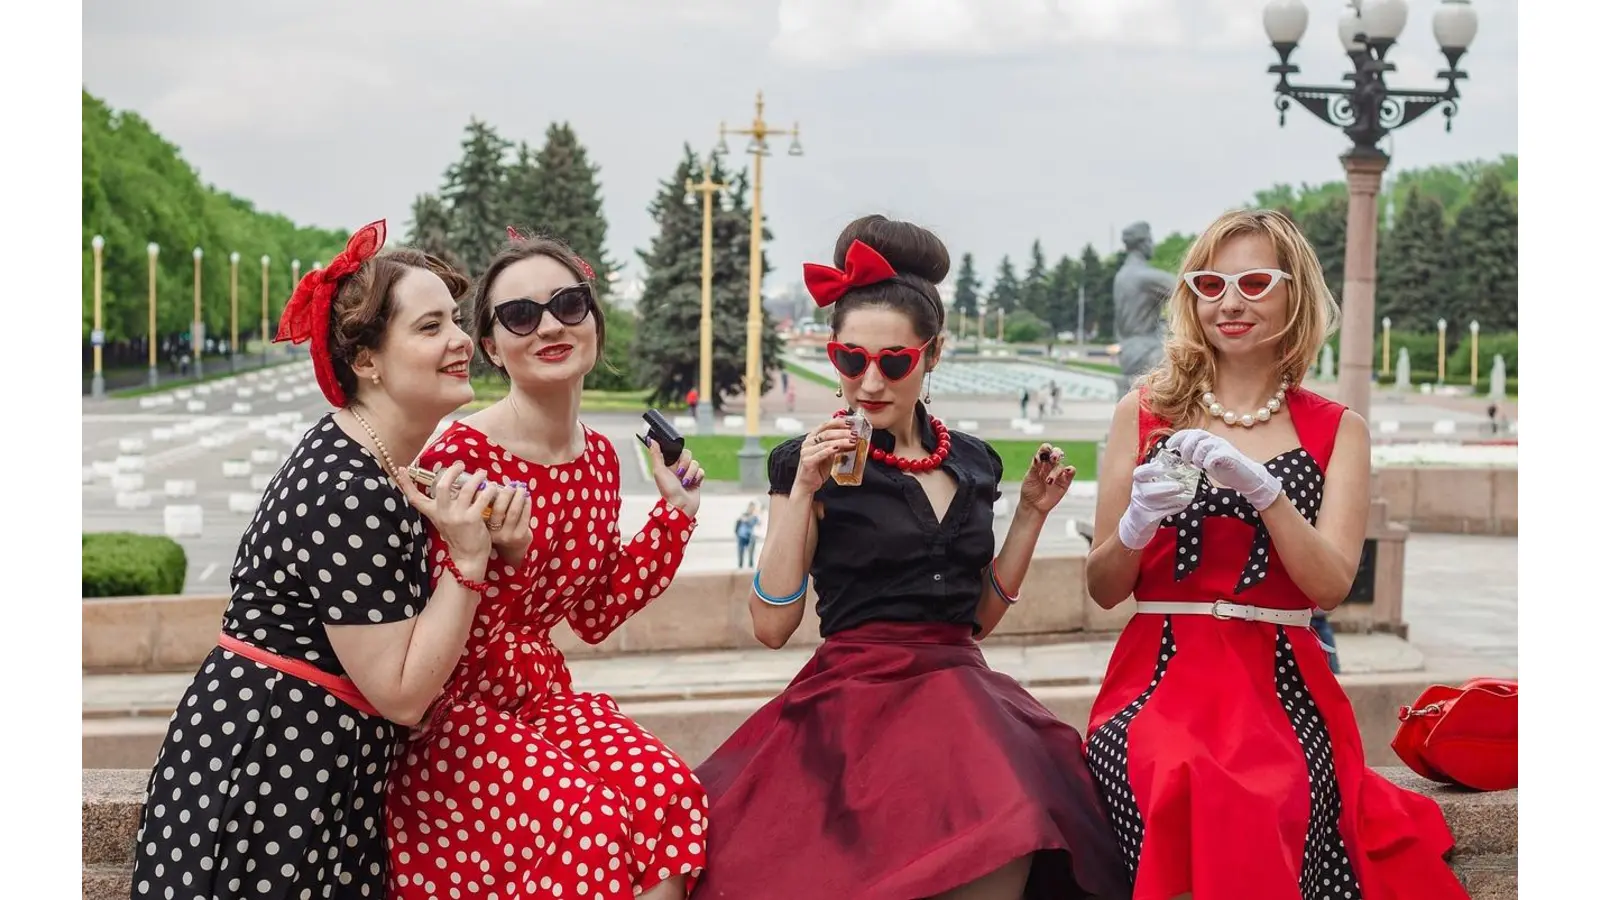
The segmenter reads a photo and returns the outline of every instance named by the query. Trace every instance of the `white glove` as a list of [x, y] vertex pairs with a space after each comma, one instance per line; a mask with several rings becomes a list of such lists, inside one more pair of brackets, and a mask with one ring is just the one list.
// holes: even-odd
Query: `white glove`
[[1184, 486], [1166, 477], [1166, 469], [1158, 463], [1144, 463], [1134, 469], [1129, 507], [1118, 523], [1118, 535], [1125, 547], [1134, 550], [1141, 550], [1149, 544], [1158, 531], [1163, 520], [1187, 508], [1190, 499]]
[[1283, 491], [1281, 481], [1261, 464], [1245, 456], [1233, 445], [1223, 437], [1200, 429], [1188, 429], [1176, 433], [1168, 439], [1167, 446], [1183, 460], [1203, 470], [1214, 484], [1238, 491], [1258, 512], [1270, 506]]

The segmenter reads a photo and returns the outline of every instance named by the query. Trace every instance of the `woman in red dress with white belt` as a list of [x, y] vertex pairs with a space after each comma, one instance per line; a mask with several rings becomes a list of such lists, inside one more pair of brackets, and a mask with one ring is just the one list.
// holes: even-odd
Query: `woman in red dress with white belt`
[[[1366, 767], [1354, 713], [1310, 625], [1313, 608], [1333, 609], [1349, 594], [1362, 551], [1369, 509], [1370, 439], [1365, 421], [1345, 408], [1299, 387], [1338, 315], [1314, 252], [1292, 222], [1276, 212], [1242, 211], [1221, 216], [1190, 248], [1168, 309], [1172, 332], [1162, 365], [1116, 407], [1102, 471], [1094, 544], [1087, 562], [1088, 591], [1107, 609], [1134, 595], [1139, 606], [1113, 653], [1090, 717], [1086, 756], [1112, 817], [1138, 900], [1236, 898], [1258, 900], [1466, 898], [1444, 858], [1454, 841], [1435, 802], [1397, 787]], [[1199, 471], [1194, 499], [1155, 457], [1165, 447]]]
[[[498, 504], [488, 526], [498, 535], [472, 636], [440, 700], [391, 773], [387, 808], [393, 898], [683, 898], [705, 864], [706, 796], [688, 766], [601, 694], [575, 692], [563, 657], [551, 640], [550, 631], [565, 620], [584, 641], [597, 644], [664, 590], [679, 567], [698, 512], [701, 470], [686, 450], [675, 471], [651, 448], [661, 497], [642, 532], [624, 547], [619, 535], [619, 461], [610, 441], [577, 421], [583, 380], [604, 347], [604, 315], [593, 297], [590, 268], [564, 245], [545, 239], [520, 239], [514, 240], [492, 260], [474, 296], [475, 336], [491, 364], [511, 379], [507, 398], [450, 426], [420, 459], [425, 468], [459, 461], [527, 491], [520, 517], [506, 522]], [[433, 578], [449, 565], [443, 546], [435, 544]]]

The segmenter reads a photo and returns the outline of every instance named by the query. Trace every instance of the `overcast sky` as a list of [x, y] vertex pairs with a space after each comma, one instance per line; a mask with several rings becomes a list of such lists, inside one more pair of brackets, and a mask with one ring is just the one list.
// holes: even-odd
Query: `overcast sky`
[[[84, 1], [84, 87], [116, 107], [137, 110], [180, 149], [205, 180], [305, 223], [349, 228], [381, 216], [403, 234], [415, 195], [436, 190], [470, 116], [486, 119], [508, 138], [539, 143], [550, 120], [569, 120], [601, 170], [612, 256], [640, 274], [634, 248], [646, 246], [654, 229], [644, 209], [687, 142], [709, 150], [719, 121], [748, 125], [757, 88], [765, 91], [772, 124], [800, 123], [805, 156], [769, 158], [765, 202], [776, 239], [770, 287], [797, 280], [800, 261], [827, 258], [840, 226], [857, 215], [877, 211], [929, 225], [958, 253], [973, 251], [987, 282], [1003, 252], [1022, 259], [1037, 236], [1051, 257], [1091, 242], [1104, 252], [1123, 225], [1144, 218], [1160, 234], [1201, 229], [1211, 217], [1276, 182], [1319, 182], [1340, 177], [1344, 135], [1296, 107], [1279, 129], [1267, 67], [1276, 59], [1261, 29], [1262, 0], [457, 0], [275, 0], [265, 3]], [[1397, 169], [1489, 157], [1517, 150], [1517, 5], [1514, 0], [1475, 0], [1481, 28], [1462, 66], [1470, 72], [1452, 135], [1436, 111], [1395, 134]], [[1392, 86], [1431, 87], [1443, 63], [1430, 28], [1439, 0], [1412, 0], [1409, 22], [1393, 55]], [[1336, 84], [1347, 67], [1334, 29], [1344, 2], [1310, 0], [1311, 24], [1296, 59], [1307, 82]]]

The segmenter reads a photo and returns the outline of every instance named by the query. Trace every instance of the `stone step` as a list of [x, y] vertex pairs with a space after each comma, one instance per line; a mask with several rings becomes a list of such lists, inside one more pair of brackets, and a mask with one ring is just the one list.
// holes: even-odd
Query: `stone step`
[[1453, 869], [1473, 900], [1517, 900], [1518, 892], [1517, 858], [1512, 854], [1495, 854], [1484, 856], [1458, 856], [1453, 862]]
[[[1517, 790], [1481, 794], [1433, 784], [1402, 768], [1381, 768], [1378, 772], [1401, 786], [1425, 794], [1438, 802], [1458, 842], [1451, 863], [1474, 900], [1513, 900], [1517, 895]], [[137, 769], [85, 770], [83, 774], [83, 881], [85, 898], [125, 897], [129, 894], [134, 839], [149, 772]]]
[[130, 896], [132, 876], [132, 866], [128, 864], [116, 865], [87, 864], [83, 866], [82, 879], [82, 892], [83, 900], [126, 900]]
[[[620, 691], [613, 694], [621, 708], [694, 765], [703, 760], [768, 699], [774, 691], [754, 696], [713, 697], [693, 696], [662, 699]], [[1369, 766], [1394, 766], [1399, 762], [1388, 745], [1396, 726], [1396, 714], [1400, 706], [1413, 702], [1423, 689], [1434, 683], [1459, 683], [1471, 675], [1428, 671], [1343, 676], [1339, 678], [1355, 712]], [[149, 768], [165, 735], [171, 702], [157, 715], [117, 715], [108, 710], [86, 715], [83, 721], [83, 767], [88, 768]], [[1094, 683], [1052, 686], [1029, 686], [1030, 693], [1062, 720], [1083, 731], [1098, 688]], [[579, 688], [601, 690], [598, 686], [576, 679]]]

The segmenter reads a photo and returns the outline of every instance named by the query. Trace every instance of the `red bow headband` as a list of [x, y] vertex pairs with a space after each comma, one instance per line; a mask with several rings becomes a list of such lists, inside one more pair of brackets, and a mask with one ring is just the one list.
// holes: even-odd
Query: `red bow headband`
[[356, 273], [364, 263], [376, 256], [386, 241], [386, 220], [379, 220], [363, 227], [352, 235], [345, 248], [323, 268], [313, 269], [301, 278], [285, 308], [275, 342], [289, 341], [295, 345], [310, 340], [310, 352], [317, 382], [325, 397], [336, 407], [343, 408], [348, 401], [335, 376], [327, 345], [332, 301], [342, 280]]
[[[595, 279], [594, 272], [588, 263], [574, 253], [573, 255], [577, 262], [584, 277], [591, 282]], [[508, 225], [506, 229], [508, 239], [514, 242], [520, 242], [528, 239], [516, 230], [514, 226]]]
[[805, 285], [819, 307], [828, 307], [850, 290], [894, 279], [897, 273], [888, 261], [875, 249], [859, 240], [854, 240], [846, 252], [844, 268], [840, 270], [827, 265], [812, 263], [803, 264], [803, 274]]

